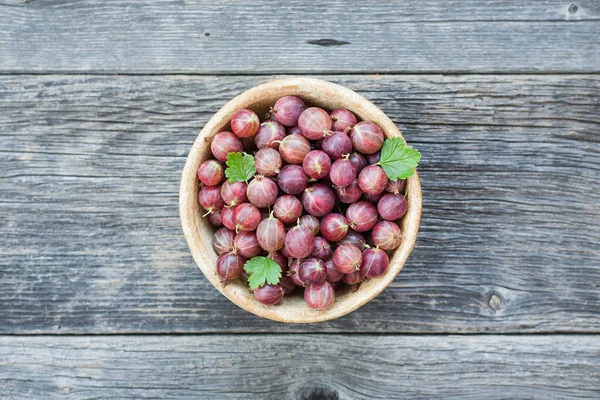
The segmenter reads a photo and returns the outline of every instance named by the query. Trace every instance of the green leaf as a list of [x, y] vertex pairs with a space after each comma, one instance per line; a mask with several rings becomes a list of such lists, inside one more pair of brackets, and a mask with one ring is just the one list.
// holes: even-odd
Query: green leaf
[[281, 267], [274, 261], [266, 257], [260, 256], [255, 256], [247, 261], [244, 265], [244, 269], [249, 275], [248, 280], [250, 289], [254, 290], [262, 286], [266, 283], [273, 285], [278, 284], [282, 275], [281, 272]]
[[420, 152], [409, 145], [405, 144], [402, 138], [396, 137], [394, 138], [385, 140], [381, 152], [381, 157], [377, 165], [380, 165], [390, 180], [405, 179], [413, 175], [416, 168], [421, 158]]
[[230, 183], [239, 182], [246, 182], [254, 176], [256, 172], [253, 156], [245, 153], [243, 154], [239, 152], [230, 152], [227, 156], [225, 175]]

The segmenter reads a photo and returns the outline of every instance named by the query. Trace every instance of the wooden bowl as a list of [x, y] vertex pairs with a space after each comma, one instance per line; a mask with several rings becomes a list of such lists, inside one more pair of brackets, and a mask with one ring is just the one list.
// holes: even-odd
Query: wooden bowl
[[395, 124], [377, 107], [368, 100], [349, 89], [326, 81], [310, 78], [297, 77], [272, 81], [247, 90], [224, 105], [208, 122], [197, 137], [189, 154], [182, 175], [180, 190], [180, 215], [184, 233], [193, 258], [206, 277], [217, 289], [238, 306], [261, 317], [288, 323], [311, 323], [334, 319], [344, 315], [362, 306], [381, 292], [393, 281], [404, 265], [415, 243], [420, 221], [422, 206], [422, 198], [420, 182], [417, 173], [407, 180], [406, 187], [408, 208], [406, 215], [400, 220], [400, 226], [403, 233], [403, 240], [390, 259], [388, 271], [380, 277], [365, 281], [356, 292], [352, 292], [348, 289], [336, 292], [335, 304], [329, 309], [324, 311], [315, 311], [306, 305], [300, 292], [285, 297], [277, 306], [266, 306], [256, 301], [245, 283], [239, 280], [229, 282], [223, 287], [216, 273], [216, 255], [211, 243], [214, 229], [202, 215], [204, 211], [198, 202], [199, 183], [197, 177], [197, 170], [200, 164], [211, 157], [210, 144], [214, 135], [223, 130], [229, 130], [230, 120], [235, 111], [244, 108], [253, 109], [261, 118], [281, 96], [292, 95], [300, 97], [309, 105], [315, 105], [331, 110], [338, 108], [345, 108], [351, 111], [361, 120], [373, 121], [381, 127], [387, 137], [402, 136]]

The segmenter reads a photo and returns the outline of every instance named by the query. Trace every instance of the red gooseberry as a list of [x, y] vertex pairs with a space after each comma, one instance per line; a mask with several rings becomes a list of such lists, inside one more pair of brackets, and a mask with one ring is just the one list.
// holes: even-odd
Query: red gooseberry
[[252, 136], [256, 134], [259, 128], [260, 122], [259, 118], [252, 110], [246, 109], [241, 109], [233, 114], [231, 121], [231, 126], [233, 133], [237, 136], [241, 138], [247, 138]]
[[300, 98], [293, 96], [285, 96], [279, 99], [278, 99], [271, 111], [272, 118], [274, 119], [283, 125], [291, 127], [296, 125], [300, 116], [305, 109], [305, 104]]
[[218, 160], [222, 161], [226, 161], [228, 154], [232, 152], [243, 152], [243, 148], [242, 143], [239, 138], [232, 133], [227, 131], [223, 131], [216, 134], [213, 139], [211, 145], [211, 152]]
[[254, 141], [256, 145], [259, 150], [265, 147], [270, 147], [278, 151], [281, 142], [286, 136], [286, 132], [284, 127], [276, 121], [272, 120], [269, 120], [262, 123], [259, 128], [258, 131], [254, 137]]
[[364, 121], [356, 124], [350, 131], [350, 137], [354, 148], [359, 152], [365, 154], [372, 154], [380, 150], [384, 141], [384, 134], [380, 127], [374, 123], [369, 121]]
[[298, 124], [302, 133], [307, 139], [314, 140], [319, 140], [323, 138], [326, 131], [331, 130], [332, 124], [331, 118], [327, 112], [321, 108], [317, 107], [310, 107], [303, 111], [298, 120]]
[[219, 184], [223, 180], [224, 174], [224, 170], [222, 165], [218, 161], [214, 160], [207, 160], [201, 164], [198, 170], [198, 178], [204, 185], [209, 186], [214, 186]]
[[333, 287], [331, 283], [325, 281], [318, 284], [314, 284], [309, 286], [305, 289], [304, 296], [305, 301], [309, 307], [315, 309], [316, 311], [329, 309], [334, 303], [335, 299], [335, 292]]

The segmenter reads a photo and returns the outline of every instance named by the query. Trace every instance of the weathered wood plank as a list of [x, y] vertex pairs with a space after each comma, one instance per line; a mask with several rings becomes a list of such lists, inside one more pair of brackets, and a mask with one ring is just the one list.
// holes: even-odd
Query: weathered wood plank
[[93, 332], [283, 332], [302, 331], [423, 332], [598, 332], [600, 312], [600, 183], [600, 149], [599, 76], [427, 76], [335, 76], [328, 79], [357, 90], [380, 106], [402, 128], [405, 135], [424, 155], [420, 171], [424, 194], [424, 213], [417, 246], [396, 282], [367, 306], [339, 320], [312, 326], [288, 326], [258, 319], [228, 302], [204, 279], [189, 255], [177, 216], [178, 184], [185, 157], [199, 129], [220, 106], [240, 92], [271, 77], [231, 77], [5, 76], [0, 78], [0, 332], [28, 333]]
[[179, 1], [107, 1], [103, 0], [8, 2], [14, 6], [0, 7], [0, 73], [40, 72], [160, 73], [262, 73], [441, 72], [550, 72], [600, 72], [600, 5], [593, 0], [528, 2], [452, 1], [433, 0], [402, 2], [384, 1], [321, 1], [308, 3], [298, 0], [277, 4], [266, 0], [254, 1], [183, 2]]
[[596, 336], [477, 336], [456, 337], [436, 336], [253, 335], [220, 335], [171, 337], [147, 336], [54, 337], [0, 337], [0, 387], [3, 399], [52, 400], [66, 397], [80, 399], [121, 399], [142, 398], [165, 399], [396, 399], [400, 398], [501, 399], [542, 398], [546, 399], [593, 398], [600, 396], [600, 338]]

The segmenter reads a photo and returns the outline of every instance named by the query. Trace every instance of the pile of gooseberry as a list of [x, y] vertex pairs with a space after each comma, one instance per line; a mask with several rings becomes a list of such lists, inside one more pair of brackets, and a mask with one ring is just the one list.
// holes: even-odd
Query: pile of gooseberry
[[[218, 132], [210, 142], [213, 159], [203, 162], [198, 169], [200, 187], [198, 198], [211, 224], [218, 228], [213, 235], [213, 247], [218, 255], [216, 270], [222, 282], [239, 278], [248, 283], [248, 273], [243, 269], [248, 260], [258, 256], [265, 257], [277, 263], [281, 270], [281, 276], [277, 284], [265, 283], [252, 291], [257, 301], [267, 305], [275, 305], [299, 287], [303, 288], [305, 301], [310, 308], [324, 310], [333, 306], [336, 291], [345, 286], [352, 286], [355, 291], [363, 280], [379, 277], [387, 271], [390, 253], [400, 245], [403, 235], [397, 222], [406, 213], [407, 205], [404, 193], [405, 179], [390, 180], [378, 162], [385, 139], [382, 129], [371, 121], [361, 121], [349, 110], [337, 109], [330, 112], [318, 107], [306, 107], [302, 99], [294, 96], [284, 96], [275, 103], [262, 124], [257, 114], [250, 109], [241, 109], [233, 115], [230, 123], [231, 131]], [[227, 180], [228, 157], [232, 152], [253, 156], [252, 176], [244, 181]]]

